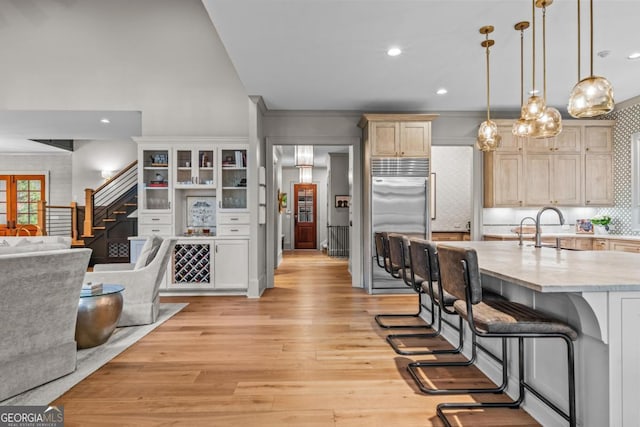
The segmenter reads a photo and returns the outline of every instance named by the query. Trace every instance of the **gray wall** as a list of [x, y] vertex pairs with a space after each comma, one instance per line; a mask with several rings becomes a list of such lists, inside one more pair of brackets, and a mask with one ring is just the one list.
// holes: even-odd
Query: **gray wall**
[[337, 226], [345, 226], [349, 225], [349, 209], [341, 208], [336, 208], [334, 200], [336, 195], [350, 195], [348, 172], [349, 170], [349, 155], [341, 153], [329, 153], [328, 184], [327, 206], [328, 214], [328, 225]]

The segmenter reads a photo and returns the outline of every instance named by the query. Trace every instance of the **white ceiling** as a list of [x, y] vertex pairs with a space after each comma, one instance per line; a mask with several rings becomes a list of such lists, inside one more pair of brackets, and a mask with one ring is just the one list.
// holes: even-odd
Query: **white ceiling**
[[[531, 19], [532, 2], [523, 0], [235, 0], [202, 0], [248, 93], [262, 96], [270, 109], [305, 110], [413, 111], [450, 111], [481, 110], [486, 108], [485, 53], [480, 44], [484, 37], [478, 31], [481, 26], [492, 24], [496, 29], [492, 36], [497, 43], [491, 50], [492, 109], [513, 111], [520, 105], [520, 52], [519, 33], [513, 27], [516, 22]], [[627, 60], [627, 55], [640, 49], [640, 0], [594, 0], [594, 51], [611, 50], [608, 57], [594, 59], [594, 74], [604, 76], [611, 81], [618, 102], [640, 95], [640, 60]], [[577, 17], [575, 0], [557, 0], [547, 9], [547, 102], [566, 113], [566, 102], [577, 77]], [[589, 74], [588, 1], [582, 0], [582, 78]], [[525, 34], [525, 89], [531, 89], [531, 27]], [[401, 56], [393, 58], [386, 55], [386, 49], [396, 45], [404, 50]], [[537, 10], [537, 47], [541, 49], [541, 12]], [[537, 87], [542, 88], [541, 51], [538, 55]], [[439, 87], [446, 87], [450, 92], [444, 96], [434, 94]]]
[[[30, 141], [30, 139], [44, 139], [101, 140], [128, 139], [141, 134], [141, 113], [136, 111], [33, 111], [0, 110], [0, 153], [32, 153], [36, 152], [45, 153], [66, 152], [65, 150]], [[106, 124], [100, 121], [104, 118], [109, 119], [110, 123]]]

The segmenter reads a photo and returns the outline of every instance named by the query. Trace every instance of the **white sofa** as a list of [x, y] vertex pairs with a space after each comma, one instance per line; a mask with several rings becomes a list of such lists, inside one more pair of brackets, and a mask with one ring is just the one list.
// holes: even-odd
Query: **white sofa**
[[44, 251], [63, 249], [69, 249], [71, 246], [71, 237], [55, 236], [7, 236], [5, 237], [0, 237], [0, 255]]
[[76, 356], [75, 328], [80, 291], [91, 253], [91, 249], [64, 249], [60, 250], [7, 254], [0, 255], [0, 353], [0, 401], [75, 371]]

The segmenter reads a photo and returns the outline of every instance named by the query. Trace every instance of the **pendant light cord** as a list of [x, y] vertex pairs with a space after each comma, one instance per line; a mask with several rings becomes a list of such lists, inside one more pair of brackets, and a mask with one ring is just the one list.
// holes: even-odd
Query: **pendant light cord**
[[577, 0], [577, 17], [578, 15], [577, 26], [578, 35], [577, 39], [578, 43], [577, 42], [578, 48], [578, 77], [577, 81], [579, 82], [581, 79], [581, 23], [581, 15], [580, 0]]
[[591, 50], [590, 57], [590, 76], [593, 76], [593, 23], [593, 0], [590, 0], [590, 52]]
[[491, 120], [490, 119], [490, 79], [489, 56], [489, 37], [487, 32], [486, 37], [486, 72], [487, 94], [487, 121]]
[[535, 17], [535, 0], [532, 0], [532, 58], [532, 94], [535, 95], [536, 85], [535, 75], [536, 65], [535, 58], [536, 42], [535, 44], [536, 38], [536, 34], [535, 30], [536, 26]]
[[524, 28], [520, 30], [520, 75], [521, 91], [520, 96], [521, 100], [520, 105], [522, 106], [524, 103], [524, 58], [523, 54], [524, 38]]
[[547, 92], [546, 77], [546, 6], [542, 6], [542, 13], [543, 23], [542, 27], [543, 33], [543, 42], [542, 40], [543, 46], [543, 98], [546, 105], [547, 95], [546, 97]]

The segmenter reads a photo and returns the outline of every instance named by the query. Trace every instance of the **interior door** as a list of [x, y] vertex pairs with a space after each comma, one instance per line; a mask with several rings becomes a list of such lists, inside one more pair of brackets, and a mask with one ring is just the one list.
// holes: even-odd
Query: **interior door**
[[294, 249], [316, 249], [316, 217], [316, 184], [294, 184], [295, 203], [294, 218]]
[[45, 177], [42, 175], [0, 175], [0, 235], [14, 235], [18, 233], [21, 235], [35, 235], [39, 230], [37, 229], [38, 219], [38, 202], [44, 200], [45, 188]]

